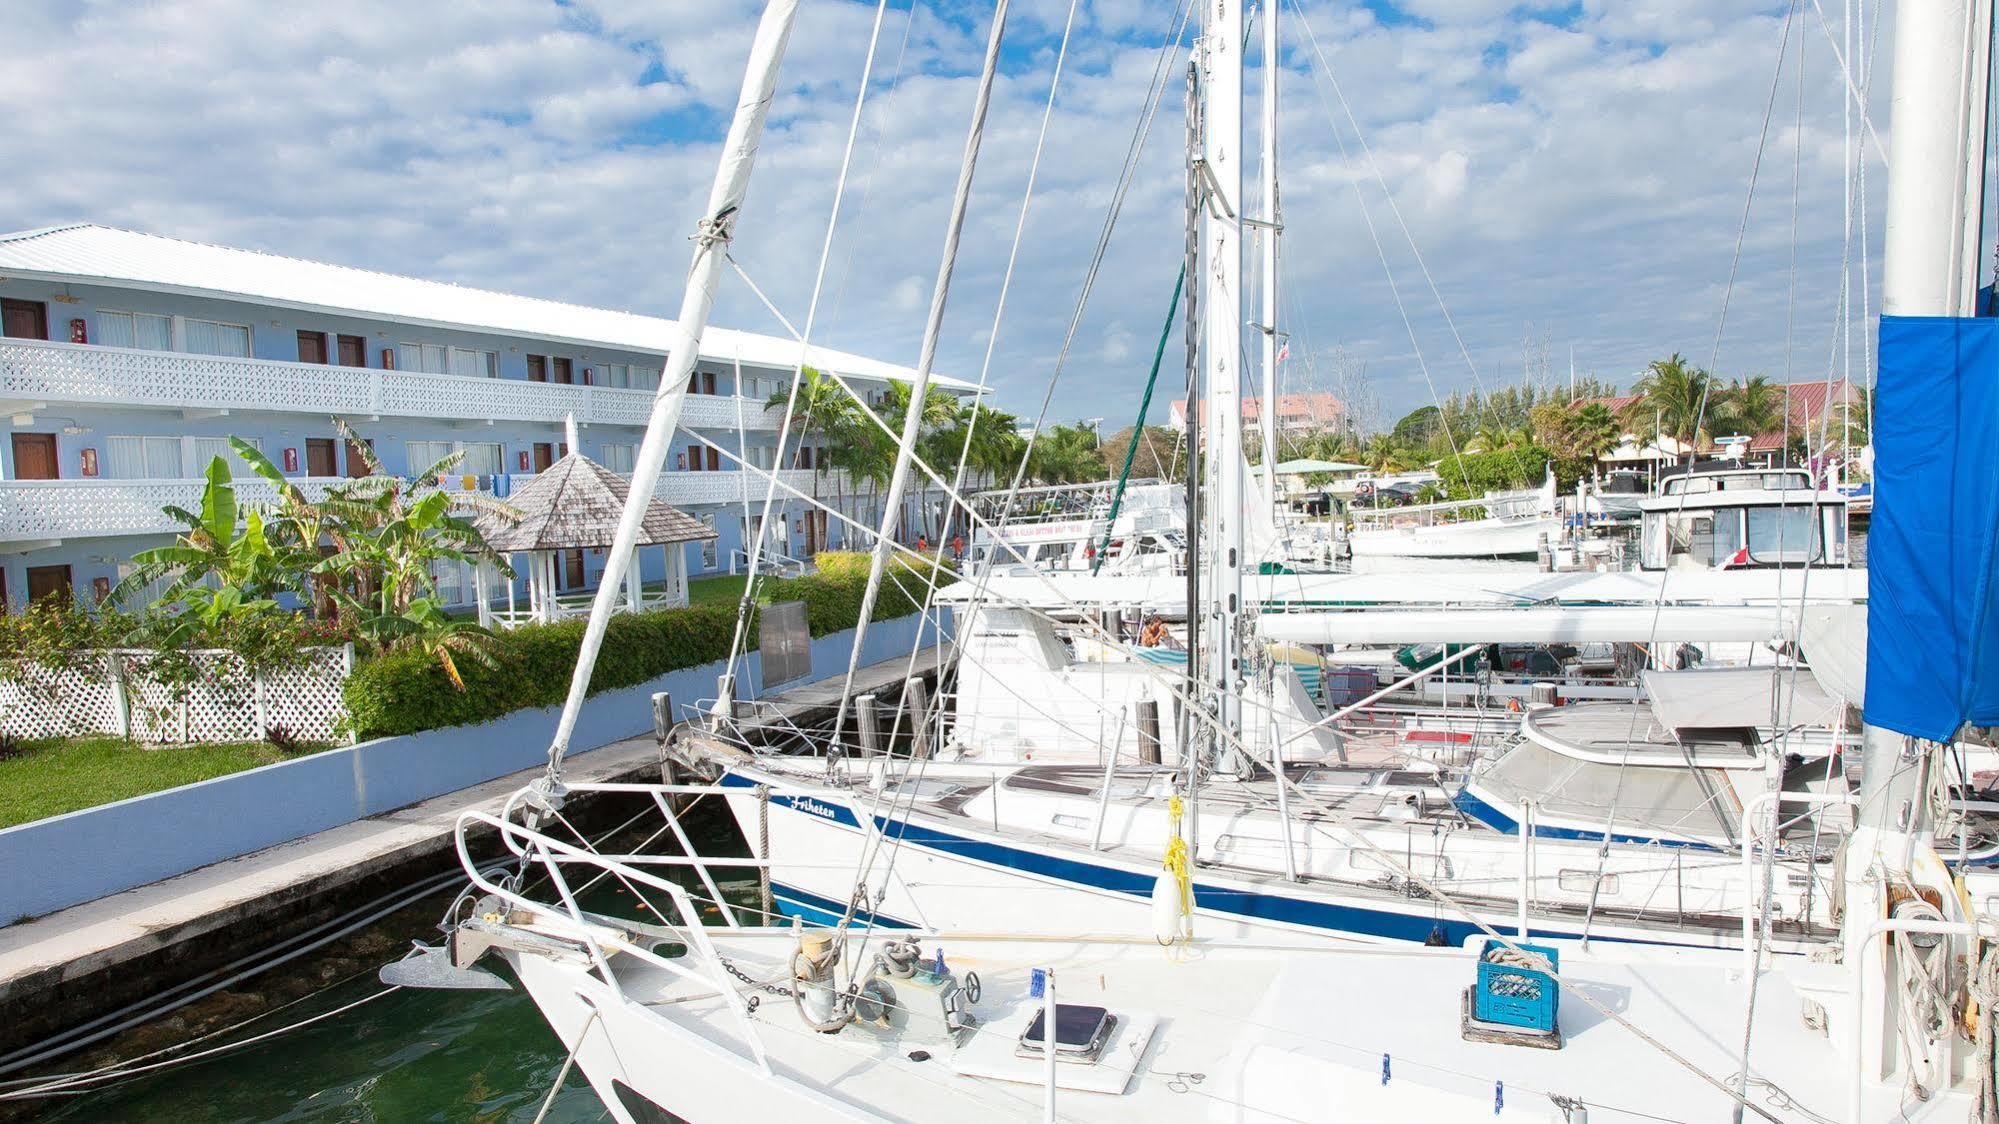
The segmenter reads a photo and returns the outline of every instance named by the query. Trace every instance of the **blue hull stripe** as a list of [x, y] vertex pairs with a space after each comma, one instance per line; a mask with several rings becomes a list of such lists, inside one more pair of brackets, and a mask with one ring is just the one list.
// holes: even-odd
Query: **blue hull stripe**
[[[1333, 934], [1458, 946], [1486, 932], [1465, 919], [1433, 914], [1426, 916], [1232, 888], [1194, 882], [1193, 904], [1205, 911], [1260, 922], [1277, 922]], [[876, 816], [876, 825], [885, 835], [959, 858], [1149, 902], [1155, 875], [972, 838], [923, 824]], [[812, 806], [800, 809], [793, 799], [772, 795], [772, 805], [781, 803], [826, 821], [861, 828], [844, 804], [799, 798]], [[816, 908], [838, 922], [847, 904], [786, 887], [803, 908]], [[1591, 940], [1620, 944], [1654, 944], [1680, 949], [1686, 943], [1596, 934]], [[1540, 940], [1580, 940], [1579, 932], [1528, 927], [1527, 936]], [[727, 788], [755, 788], [755, 781], [727, 771], [719, 782]], [[917, 928], [883, 916], [884, 927]], [[1511, 917], [1491, 925], [1511, 933]], [[1424, 906], [1419, 898], [1410, 898], [1412, 908]]]
[[[1194, 894], [1197, 908], [1248, 920], [1281, 923], [1333, 933], [1380, 939], [1460, 945], [1485, 931], [1465, 919], [1407, 913], [1195, 883]], [[876, 816], [875, 822], [886, 837], [899, 838], [928, 850], [1044, 878], [1149, 901], [1156, 875], [965, 837], [926, 825]], [[811, 800], [816, 807], [807, 814], [859, 828], [843, 805]], [[814, 903], [837, 922], [845, 904], [788, 889], [787, 893]], [[1578, 932], [1530, 927], [1531, 939], [1579, 939]], [[1678, 947], [1676, 942], [1597, 936], [1591, 939], [1615, 943], [1657, 944]], [[757, 782], [726, 772], [720, 782], [724, 787], [749, 788]], [[821, 808], [840, 813], [835, 816], [820, 815]]]
[[[1459, 791], [1452, 801], [1453, 805], [1469, 817], [1504, 834], [1518, 834], [1519, 822], [1465, 788]], [[1613, 833], [1610, 838], [1613, 843], [1687, 848], [1692, 850], [1719, 851], [1713, 845], [1695, 841]], [[1537, 825], [1533, 833], [1536, 838], [1573, 841], [1602, 842], [1603, 831]]]
[[[784, 915], [798, 917], [811, 925], [830, 926], [837, 925], [845, 915], [846, 904], [811, 893], [790, 885], [772, 882], [772, 895], [774, 903]], [[855, 922], [887, 929], [912, 929], [916, 926], [884, 914], [873, 914], [864, 910], [856, 913]]]

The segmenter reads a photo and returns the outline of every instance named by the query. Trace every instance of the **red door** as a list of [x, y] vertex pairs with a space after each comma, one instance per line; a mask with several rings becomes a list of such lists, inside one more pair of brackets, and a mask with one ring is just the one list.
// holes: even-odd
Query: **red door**
[[553, 445], [546, 442], [538, 442], [533, 445], [533, 463], [535, 472], [542, 472], [550, 468], [555, 459]]
[[0, 299], [0, 335], [11, 338], [46, 340], [48, 336], [48, 326], [46, 304], [12, 299]]
[[527, 377], [529, 381], [547, 382], [547, 362], [546, 357], [538, 355], [526, 355]]
[[341, 334], [338, 338], [338, 357], [340, 365], [352, 367], [366, 367], [366, 342], [365, 337]]
[[572, 590], [579, 589], [583, 586], [585, 579], [584, 553], [580, 548], [564, 552], [564, 588]]
[[572, 362], [569, 358], [557, 357], [552, 360], [553, 368], [553, 381], [558, 383], [569, 384], [573, 382]]
[[314, 477], [333, 477], [338, 475], [336, 464], [336, 447], [335, 440], [331, 438], [307, 438], [306, 443], [307, 465], [307, 475]]
[[329, 360], [327, 335], [322, 332], [299, 330], [297, 334], [297, 346], [299, 363], [308, 363], [325, 364]]
[[17, 433], [12, 435], [12, 445], [14, 465], [14, 478], [21, 480], [54, 480], [60, 478], [55, 434], [35, 433]]
[[33, 567], [28, 567], [26, 572], [28, 597], [31, 604], [50, 598], [61, 600], [72, 597], [71, 567], [65, 564]]

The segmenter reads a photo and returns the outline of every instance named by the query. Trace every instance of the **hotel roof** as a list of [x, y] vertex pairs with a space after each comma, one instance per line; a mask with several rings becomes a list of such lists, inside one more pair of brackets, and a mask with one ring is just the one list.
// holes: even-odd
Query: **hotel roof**
[[[541, 299], [91, 224], [74, 224], [0, 235], [0, 276], [109, 284], [184, 295], [251, 300], [271, 305], [458, 330], [467, 330], [666, 355], [674, 323], [671, 319]], [[703, 332], [702, 359], [788, 369], [799, 360], [798, 343], [779, 337], [710, 326]], [[914, 370], [860, 355], [814, 346], [807, 362], [843, 375], [909, 382]], [[933, 383], [950, 390], [973, 390], [972, 384], [932, 373]]]

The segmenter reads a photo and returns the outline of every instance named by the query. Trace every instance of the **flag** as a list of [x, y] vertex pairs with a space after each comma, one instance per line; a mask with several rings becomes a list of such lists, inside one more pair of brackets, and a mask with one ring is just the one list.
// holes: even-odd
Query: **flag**
[[1745, 565], [1749, 562], [1749, 553], [1746, 546], [1739, 548], [1720, 565], [1719, 569], [1725, 570], [1733, 567]]
[[1276, 361], [1280, 363], [1285, 361], [1288, 357], [1289, 349], [1289, 343], [1287, 339], [1276, 355]]

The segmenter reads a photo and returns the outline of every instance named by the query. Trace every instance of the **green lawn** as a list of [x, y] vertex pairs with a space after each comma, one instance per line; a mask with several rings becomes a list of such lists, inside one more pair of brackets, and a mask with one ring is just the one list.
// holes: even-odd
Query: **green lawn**
[[6, 827], [281, 761], [286, 758], [267, 743], [254, 743], [147, 749], [111, 736], [28, 741], [25, 756], [0, 761], [0, 827]]
[[748, 575], [718, 575], [710, 577], [690, 579], [688, 583], [689, 599], [691, 605], [718, 603], [736, 604], [740, 602]]

